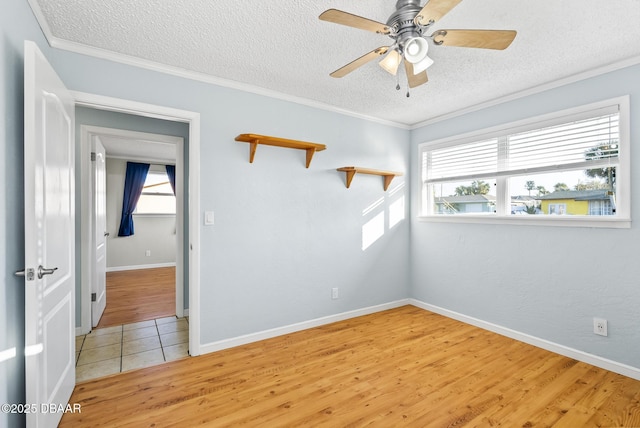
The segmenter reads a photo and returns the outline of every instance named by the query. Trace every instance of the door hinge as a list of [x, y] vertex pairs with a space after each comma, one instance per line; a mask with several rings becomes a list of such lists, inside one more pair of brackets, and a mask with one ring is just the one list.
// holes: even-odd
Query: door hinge
[[96, 152], [91, 152], [91, 161], [96, 161]]
[[91, 293], [91, 301], [94, 302], [97, 300], [97, 296], [96, 293]]

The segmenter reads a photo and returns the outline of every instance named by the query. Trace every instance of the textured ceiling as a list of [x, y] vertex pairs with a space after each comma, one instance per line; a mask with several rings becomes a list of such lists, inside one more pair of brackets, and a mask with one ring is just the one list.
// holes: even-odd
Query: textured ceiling
[[405, 76], [399, 72], [402, 90], [396, 91], [396, 78], [383, 70], [373, 61], [341, 79], [331, 78], [329, 73], [377, 47], [391, 45], [389, 37], [318, 20], [318, 14], [332, 7], [384, 23], [395, 8], [395, 0], [293, 0], [276, 2], [239, 0], [29, 0], [53, 46], [71, 49], [77, 44], [98, 48], [96, 56], [108, 51], [222, 79], [231, 85], [246, 84], [249, 90], [273, 92], [285, 97], [331, 106], [354, 113], [406, 125], [412, 125], [453, 113], [581, 73], [621, 62], [640, 62], [640, 0], [464, 0], [435, 25], [432, 29], [511, 29], [519, 32], [513, 44], [505, 51], [432, 46], [428, 54], [436, 63], [428, 69], [429, 82], [411, 91], [407, 99]]

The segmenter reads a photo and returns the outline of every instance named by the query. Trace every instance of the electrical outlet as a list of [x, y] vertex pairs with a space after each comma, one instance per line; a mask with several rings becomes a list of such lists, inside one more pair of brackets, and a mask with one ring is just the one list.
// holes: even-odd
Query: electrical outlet
[[337, 288], [332, 288], [331, 293], [331, 294], [332, 299], [338, 299], [339, 297], [339, 289]]
[[608, 335], [607, 326], [607, 319], [595, 318], [593, 320], [593, 329], [594, 333], [598, 335], [606, 336]]
[[145, 252], [145, 256], [148, 257], [152, 256], [151, 255], [151, 251], [150, 250], [146, 250]]

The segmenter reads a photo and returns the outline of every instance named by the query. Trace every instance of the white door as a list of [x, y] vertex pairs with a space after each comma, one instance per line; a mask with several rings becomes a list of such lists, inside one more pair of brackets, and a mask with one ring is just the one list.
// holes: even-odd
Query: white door
[[67, 405], [75, 384], [75, 273], [74, 222], [74, 107], [72, 97], [33, 41], [25, 41], [24, 88], [24, 164], [25, 232], [25, 335], [26, 403], [33, 404], [37, 411], [26, 415], [28, 427], [55, 427], [63, 415], [50, 406]]
[[107, 238], [108, 234], [106, 230], [106, 176], [105, 149], [96, 135], [92, 139], [92, 167], [93, 201], [92, 208], [93, 212], [92, 216], [94, 228], [93, 229], [93, 253], [94, 267], [92, 270], [92, 326], [96, 328], [106, 307], [106, 254]]

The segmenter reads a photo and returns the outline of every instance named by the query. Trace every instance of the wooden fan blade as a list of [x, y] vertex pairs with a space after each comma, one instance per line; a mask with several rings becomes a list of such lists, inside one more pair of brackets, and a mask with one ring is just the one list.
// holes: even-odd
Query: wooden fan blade
[[383, 69], [393, 75], [396, 75], [401, 61], [403, 61], [398, 51], [394, 49], [389, 52], [388, 54], [379, 64]]
[[380, 47], [362, 56], [339, 69], [331, 73], [330, 72], [330, 76], [335, 78], [339, 78], [343, 77], [361, 66], [384, 54], [388, 51], [389, 47]]
[[390, 28], [386, 25], [382, 23], [342, 11], [334, 9], [328, 9], [319, 16], [319, 19], [324, 21], [331, 22], [343, 25], [386, 35], [390, 33]]
[[518, 32], [511, 30], [438, 30], [432, 36], [433, 40], [436, 45], [452, 46], [478, 48], [502, 50], [508, 47], [512, 42]]
[[419, 13], [416, 16], [418, 24], [425, 25], [435, 22], [439, 20], [463, 0], [429, 0]]
[[405, 66], [405, 69], [408, 81], [409, 87], [412, 88], [419, 86], [425, 83], [427, 83], [428, 79], [426, 71], [416, 74], [414, 74], [413, 64], [405, 60], [404, 62]]

